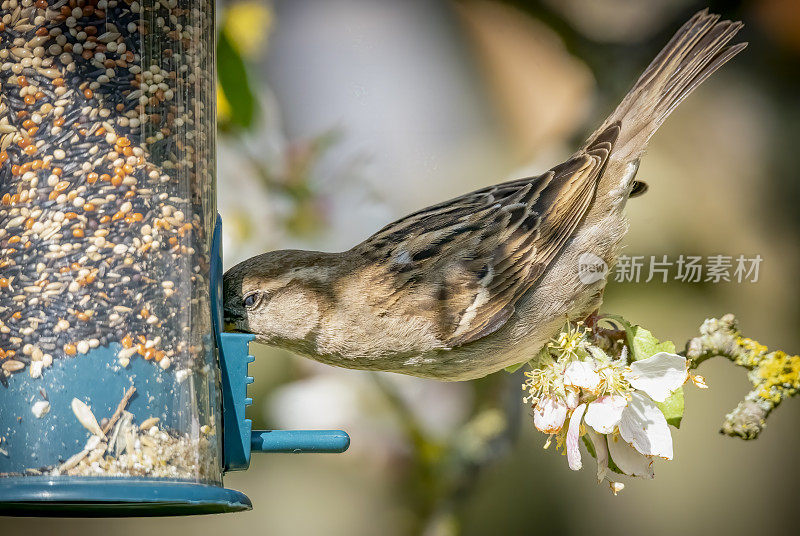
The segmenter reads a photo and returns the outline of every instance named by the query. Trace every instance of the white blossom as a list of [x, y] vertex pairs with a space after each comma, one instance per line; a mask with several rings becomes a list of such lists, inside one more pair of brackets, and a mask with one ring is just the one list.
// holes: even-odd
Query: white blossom
[[591, 391], [595, 391], [600, 383], [600, 376], [596, 371], [593, 362], [587, 361], [573, 361], [568, 364], [565, 370], [563, 378], [564, 385], [584, 389]]
[[645, 392], [649, 397], [658, 402], [663, 402], [677, 389], [685, 383], [688, 377], [687, 362], [685, 358], [676, 354], [660, 352], [648, 358], [633, 362], [630, 366], [630, 371], [625, 376], [633, 388]]
[[581, 422], [586, 405], [581, 403], [574, 411], [570, 419], [568, 432], [566, 438], [566, 444], [568, 464], [571, 470], [577, 470], [581, 469], [582, 465], [580, 450], [579, 446], [580, 440], [580, 430]]
[[623, 396], [619, 395], [607, 395], [600, 397], [589, 404], [585, 419], [586, 424], [590, 426], [596, 431], [601, 434], [607, 434], [611, 433], [620, 421], [623, 412], [628, 403], [627, 399]]
[[621, 471], [630, 476], [646, 478], [653, 478], [654, 474], [652, 466], [652, 458], [642, 455], [627, 442], [617, 434], [607, 436], [608, 450], [611, 458]]
[[534, 409], [534, 424], [536, 428], [542, 432], [549, 434], [557, 433], [562, 428], [567, 415], [567, 405], [556, 397], [548, 396], [539, 401]]
[[565, 447], [569, 467], [574, 470], [582, 469], [580, 448], [581, 436], [586, 434], [592, 445], [597, 462], [597, 479], [602, 481], [608, 478], [610, 462], [627, 475], [645, 478], [653, 478], [653, 459], [657, 457], [669, 460], [673, 457], [672, 437], [666, 419], [656, 403], [665, 401], [690, 378], [686, 359], [678, 354], [660, 352], [648, 358], [627, 364], [627, 352], [624, 346], [619, 359], [614, 359], [599, 348], [587, 343], [585, 332], [569, 330], [549, 345], [556, 358], [547, 357], [534, 372], [527, 373], [528, 379], [523, 387], [534, 401], [534, 424], [541, 432], [558, 436], [558, 447]]
[[602, 482], [606, 477], [608, 470], [609, 452], [606, 437], [595, 431], [590, 428], [587, 430], [587, 434], [593, 445], [595, 452], [597, 464], [597, 478], [598, 482]]
[[654, 402], [644, 394], [635, 391], [630, 395], [631, 399], [623, 412], [618, 425], [620, 436], [642, 454], [652, 456], [658, 456], [670, 460], [673, 456], [672, 440], [668, 425], [663, 414]]

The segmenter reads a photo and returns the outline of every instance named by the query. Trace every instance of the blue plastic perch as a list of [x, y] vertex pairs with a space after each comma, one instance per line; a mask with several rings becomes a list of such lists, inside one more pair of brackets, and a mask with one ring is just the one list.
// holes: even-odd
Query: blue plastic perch
[[340, 453], [346, 451], [349, 446], [350, 439], [347, 433], [337, 430], [273, 430], [269, 431], [255, 431], [251, 433], [251, 450], [255, 452], [290, 453]]

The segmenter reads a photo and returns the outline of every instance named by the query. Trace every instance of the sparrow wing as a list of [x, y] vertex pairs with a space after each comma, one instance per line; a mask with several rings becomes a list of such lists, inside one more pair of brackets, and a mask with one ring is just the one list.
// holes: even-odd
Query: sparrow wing
[[385, 227], [354, 249], [372, 264], [387, 267], [375, 276], [375, 287], [386, 291], [370, 293], [378, 299], [371, 306], [384, 310], [386, 314], [414, 316], [425, 315], [432, 319], [443, 347], [452, 348], [477, 340], [499, 329], [513, 314], [516, 301], [535, 284], [582, 220], [593, 199], [598, 181], [620, 129], [618, 122], [604, 130], [582, 151], [564, 163], [539, 176], [511, 181], [488, 187], [416, 212]]

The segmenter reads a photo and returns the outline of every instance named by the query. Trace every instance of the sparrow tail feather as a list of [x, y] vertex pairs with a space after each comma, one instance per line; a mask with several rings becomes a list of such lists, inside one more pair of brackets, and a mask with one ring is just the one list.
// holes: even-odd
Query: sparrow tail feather
[[713, 73], [747, 46], [745, 42], [732, 45], [728, 44], [743, 26], [742, 22], [720, 21], [720, 16], [703, 10], [699, 12], [683, 25], [647, 68], [614, 112], [599, 130], [619, 120], [622, 127], [616, 151], [620, 158], [637, 158], [643, 151], [651, 137], [676, 107], [693, 91]]

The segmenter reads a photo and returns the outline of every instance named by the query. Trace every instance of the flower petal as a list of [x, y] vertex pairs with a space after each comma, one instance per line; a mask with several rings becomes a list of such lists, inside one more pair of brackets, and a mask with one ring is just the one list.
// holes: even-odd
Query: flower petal
[[667, 459], [672, 459], [673, 455], [672, 439], [668, 425], [664, 416], [654, 402], [644, 394], [639, 392], [633, 392], [618, 424], [619, 432], [624, 440], [631, 444], [640, 454], [658, 456]]
[[648, 358], [633, 362], [630, 366], [630, 371], [625, 376], [633, 388], [646, 392], [654, 400], [658, 402], [664, 402], [670, 394], [684, 384], [688, 377], [687, 362], [685, 358], [676, 354], [660, 352]]
[[567, 406], [559, 399], [555, 397], [545, 397], [534, 407], [534, 424], [537, 429], [545, 433], [551, 434], [559, 431], [563, 426], [567, 413]]
[[618, 395], [606, 395], [599, 398], [589, 404], [585, 417], [585, 423], [601, 434], [607, 434], [612, 433], [619, 422], [623, 412], [628, 403], [625, 397]]
[[586, 361], [573, 361], [566, 366], [563, 380], [565, 385], [586, 389], [592, 391], [596, 390], [600, 382], [600, 376], [595, 370], [593, 363]]
[[595, 452], [597, 464], [597, 476], [598, 482], [602, 482], [606, 477], [608, 469], [608, 463], [609, 455], [606, 437], [607, 436], [599, 434], [590, 428], [587, 430], [587, 434], [593, 444]]
[[586, 408], [586, 404], [580, 404], [573, 413], [570, 419], [568, 430], [566, 437], [566, 444], [568, 464], [571, 470], [579, 470], [582, 466], [581, 456], [579, 448], [580, 438], [580, 427], [583, 415]]
[[627, 475], [645, 478], [654, 478], [654, 472], [652, 466], [652, 459], [641, 454], [616, 433], [612, 436], [609, 436], [607, 441], [609, 453], [615, 465]]
[[567, 407], [571, 410], [575, 409], [579, 403], [580, 397], [580, 390], [572, 387], [565, 387], [565, 400]]

